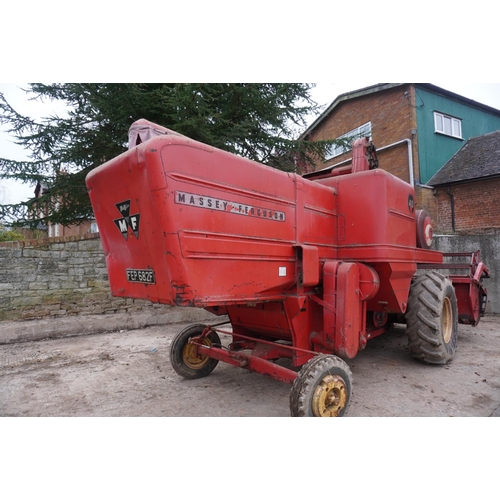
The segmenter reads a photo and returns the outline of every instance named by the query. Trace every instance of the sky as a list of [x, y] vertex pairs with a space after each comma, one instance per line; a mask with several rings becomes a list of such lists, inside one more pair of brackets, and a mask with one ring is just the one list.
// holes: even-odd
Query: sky
[[[45, 116], [64, 113], [64, 107], [59, 103], [30, 101], [21, 89], [24, 84], [6, 83], [0, 83], [0, 92], [4, 93], [7, 100], [17, 112], [39, 119]], [[500, 110], [500, 83], [456, 83], [444, 80], [428, 82], [443, 88]], [[314, 100], [319, 104], [328, 105], [332, 102], [341, 94], [379, 83], [360, 80], [354, 80], [341, 83], [318, 83], [311, 93]], [[18, 182], [0, 179], [0, 203], [17, 203], [33, 197], [35, 186]], [[14, 139], [6, 133], [6, 126], [0, 126], [0, 158], [19, 160], [24, 160], [28, 159], [26, 151], [14, 143]], [[313, 121], [316, 117], [311, 117], [309, 123]]]

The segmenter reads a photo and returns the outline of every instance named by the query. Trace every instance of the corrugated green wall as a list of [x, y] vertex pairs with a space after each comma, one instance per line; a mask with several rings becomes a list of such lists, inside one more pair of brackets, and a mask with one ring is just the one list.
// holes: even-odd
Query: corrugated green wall
[[[416, 86], [417, 131], [418, 135], [420, 171], [420, 182], [425, 184], [465, 143], [467, 139], [500, 129], [500, 117], [495, 115], [454, 100], [446, 96], [436, 94]], [[462, 132], [463, 140], [439, 134], [434, 132], [434, 111], [462, 119]]]

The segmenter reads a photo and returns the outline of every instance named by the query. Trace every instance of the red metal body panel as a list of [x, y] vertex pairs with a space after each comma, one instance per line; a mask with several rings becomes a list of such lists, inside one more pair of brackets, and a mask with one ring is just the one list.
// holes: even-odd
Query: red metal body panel
[[482, 297], [481, 288], [479, 288], [475, 285], [466, 277], [455, 277], [452, 279], [457, 299], [457, 305], [459, 312], [459, 322], [467, 324], [476, 325], [479, 321], [482, 310]]
[[342, 263], [338, 270], [337, 277], [336, 323], [335, 338], [335, 347], [334, 351], [341, 357], [353, 358], [357, 354], [359, 347], [359, 333], [363, 331], [362, 322], [362, 309], [359, 294], [359, 271], [358, 266], [354, 263]]
[[339, 249], [342, 253], [342, 258], [349, 258], [351, 249], [356, 249], [361, 246], [366, 247], [365, 254], [369, 260], [372, 255], [372, 245], [385, 246], [389, 245], [416, 249], [415, 212], [415, 197], [413, 188], [405, 182], [389, 174], [385, 171], [377, 169], [354, 174], [318, 180], [317, 183], [334, 188], [336, 192], [338, 218], [339, 216], [338, 239]]
[[365, 262], [374, 268], [380, 277], [380, 288], [378, 294], [368, 304], [368, 310], [392, 313], [402, 313], [406, 311], [409, 287], [419, 262], [431, 262], [437, 264], [442, 262], [442, 253], [416, 248], [415, 207], [415, 197], [413, 188], [408, 184], [382, 170], [371, 170], [349, 175], [317, 180], [318, 183], [331, 187], [336, 191], [338, 222], [337, 242], [338, 256], [340, 260]]
[[[308, 280], [319, 275], [319, 258], [336, 258], [335, 237], [336, 230], [335, 199], [330, 188], [307, 181], [296, 175], [284, 173], [178, 136], [161, 136], [150, 140], [127, 152], [90, 173], [87, 182], [107, 258], [111, 288], [114, 295], [147, 299], [170, 304], [206, 307], [217, 305], [278, 298], [296, 282], [296, 245], [304, 243]], [[140, 226], [137, 238], [130, 229], [126, 240], [114, 221], [121, 216], [116, 205], [130, 200], [130, 213], [140, 215]], [[155, 283], [130, 282], [125, 269], [154, 269]]]

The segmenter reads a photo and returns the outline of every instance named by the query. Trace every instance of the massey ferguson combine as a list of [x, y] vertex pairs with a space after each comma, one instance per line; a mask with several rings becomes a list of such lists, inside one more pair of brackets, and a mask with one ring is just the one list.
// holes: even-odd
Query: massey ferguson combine
[[[292, 416], [342, 416], [348, 410], [353, 378], [346, 360], [353, 358], [372, 338], [386, 332], [395, 323], [406, 323], [410, 354], [428, 364], [448, 364], [457, 348], [458, 322], [477, 325], [486, 307], [486, 291], [481, 280], [490, 276], [477, 251], [469, 254], [445, 254], [431, 250], [432, 228], [429, 214], [416, 208], [413, 187], [376, 166], [376, 153], [366, 138], [355, 142], [353, 149], [353, 166], [347, 171], [315, 172], [307, 178], [276, 170], [198, 142], [141, 119], [130, 127], [130, 150], [92, 171], [87, 178], [88, 190], [102, 238], [112, 294], [176, 306], [203, 308], [228, 320], [211, 325], [195, 324], [180, 332], [172, 343], [170, 355], [172, 366], [181, 377], [192, 379], [207, 376], [221, 361], [266, 375], [291, 384], [290, 407]], [[221, 344], [220, 333], [230, 335], [231, 343]]]

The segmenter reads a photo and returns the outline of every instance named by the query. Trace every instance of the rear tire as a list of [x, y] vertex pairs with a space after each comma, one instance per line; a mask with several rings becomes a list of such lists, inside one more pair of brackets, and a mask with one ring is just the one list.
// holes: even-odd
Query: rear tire
[[338, 357], [331, 355], [317, 355], [303, 366], [293, 384], [290, 396], [290, 408], [292, 417], [341, 417], [346, 413], [350, 402], [352, 382], [352, 374], [347, 364]]
[[405, 317], [407, 324], [407, 333], [411, 355], [421, 361], [431, 364], [448, 364], [452, 359], [457, 347], [458, 331], [458, 317], [457, 302], [454, 288], [450, 280], [434, 270], [415, 277], [411, 286], [408, 307]]

